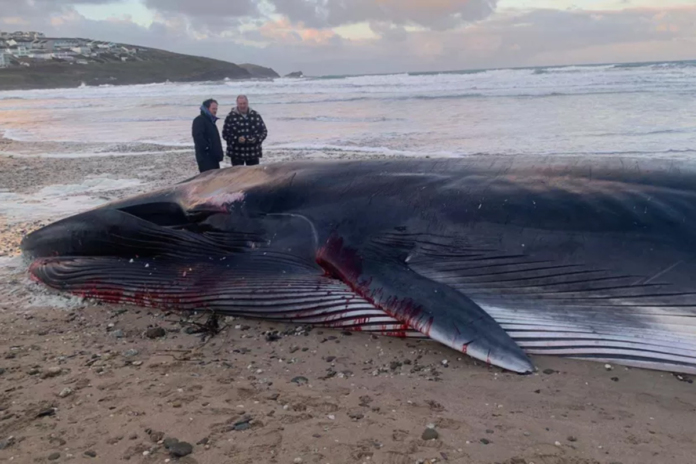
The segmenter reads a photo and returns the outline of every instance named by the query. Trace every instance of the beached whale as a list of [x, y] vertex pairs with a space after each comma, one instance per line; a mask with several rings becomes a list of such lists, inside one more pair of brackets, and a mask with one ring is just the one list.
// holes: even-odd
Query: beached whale
[[51, 287], [102, 301], [178, 310], [210, 310], [225, 314], [359, 330], [387, 335], [428, 337], [489, 364], [523, 374], [534, 370], [528, 354], [554, 355], [695, 374], [696, 368], [696, 165], [686, 161], [551, 157], [488, 157], [457, 159], [404, 159], [281, 163], [254, 167], [238, 167], [205, 173], [169, 188], [117, 202], [54, 223], [27, 236], [21, 245], [25, 254], [35, 260], [29, 269], [34, 278]]

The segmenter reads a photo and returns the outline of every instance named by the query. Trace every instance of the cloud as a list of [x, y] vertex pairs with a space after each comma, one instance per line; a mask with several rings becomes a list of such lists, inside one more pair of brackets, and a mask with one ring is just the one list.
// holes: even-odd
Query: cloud
[[144, 4], [148, 7], [164, 13], [177, 13], [186, 15], [190, 17], [225, 18], [232, 17], [236, 17], [255, 16], [259, 14], [258, 4], [257, 0], [145, 0]]
[[60, 12], [71, 9], [73, 5], [80, 4], [105, 4], [112, 3], [114, 0], [0, 0], [0, 11], [7, 12], [4, 14], [0, 12], [0, 18], [4, 17], [9, 11], [11, 17], [36, 16], [44, 16], [51, 13]]
[[[23, 29], [41, 30], [50, 35], [77, 36], [135, 44], [238, 62], [250, 62], [272, 67], [280, 73], [301, 70], [308, 74], [347, 74], [416, 71], [440, 71], [460, 69], [628, 61], [695, 59], [696, 41], [692, 33], [696, 18], [696, 6], [605, 10], [507, 9], [492, 12], [495, 2], [432, 0], [430, 13], [424, 0], [355, 0], [350, 11], [344, 6], [348, 0], [284, 0], [284, 7], [279, 6], [281, 0], [262, 0], [253, 5], [243, 1], [234, 5], [220, 5], [220, 14], [206, 17], [206, 5], [196, 12], [186, 13], [190, 7], [182, 0], [176, 12], [174, 7], [159, 6], [153, 23], [146, 27], [134, 23], [125, 16], [118, 20], [96, 21], [85, 18], [72, 8], [76, 1], [33, 1], [0, 0], [0, 25], [11, 24], [10, 30]], [[364, 39], [342, 37], [340, 30], [330, 26], [350, 24], [358, 21], [366, 32]], [[42, 13], [36, 9], [44, 2], [47, 10]], [[22, 6], [20, 10], [6, 7], [10, 4]], [[163, 0], [146, 0], [152, 5]], [[271, 1], [278, 3], [274, 11]], [[453, 20], [459, 25], [450, 27]]]
[[489, 16], [495, 11], [497, 0], [355, 0], [348, 2], [344, 0], [270, 0], [275, 7], [276, 12], [285, 16], [293, 21], [304, 23], [311, 27], [332, 27], [369, 21], [388, 22], [397, 25], [416, 25], [432, 29], [443, 30], [456, 27], [465, 22], [481, 20]]

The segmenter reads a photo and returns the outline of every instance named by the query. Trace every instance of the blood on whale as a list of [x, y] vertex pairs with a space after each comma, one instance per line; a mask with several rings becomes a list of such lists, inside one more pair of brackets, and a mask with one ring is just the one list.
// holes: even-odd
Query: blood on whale
[[372, 277], [363, 278], [363, 259], [358, 250], [345, 245], [343, 238], [334, 233], [327, 240], [324, 246], [319, 249], [316, 255], [316, 263], [325, 270], [327, 276], [340, 280], [346, 284], [357, 294], [364, 298], [374, 306], [383, 310], [391, 316], [403, 322], [402, 326], [395, 331], [389, 331], [387, 335], [403, 338], [407, 337], [406, 331], [412, 328], [429, 336], [433, 321], [432, 317], [422, 322], [423, 308], [410, 298], [401, 298], [394, 295], [383, 297], [384, 289], [380, 287], [375, 289], [371, 287], [373, 281]]

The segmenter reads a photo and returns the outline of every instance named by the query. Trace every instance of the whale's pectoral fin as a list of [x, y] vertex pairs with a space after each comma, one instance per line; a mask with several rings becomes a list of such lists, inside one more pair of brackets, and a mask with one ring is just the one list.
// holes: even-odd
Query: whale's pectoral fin
[[346, 245], [341, 238], [332, 236], [318, 252], [317, 261], [329, 275], [346, 283], [359, 295], [397, 320], [441, 343], [481, 361], [520, 373], [528, 373], [535, 369], [526, 355], [493, 318], [468, 297], [445, 284], [439, 283], [412, 271], [401, 258], [383, 250], [378, 251]]

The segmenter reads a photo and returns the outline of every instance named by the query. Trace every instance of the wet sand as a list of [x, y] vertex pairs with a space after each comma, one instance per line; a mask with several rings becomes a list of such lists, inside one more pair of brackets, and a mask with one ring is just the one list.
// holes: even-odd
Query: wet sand
[[[54, 216], [23, 220], [22, 215], [0, 216], [0, 462], [265, 463], [470, 463], [533, 464], [688, 463], [694, 462], [696, 387], [687, 376], [566, 359], [533, 356], [539, 372], [527, 377], [484, 366], [432, 342], [395, 339], [231, 318], [220, 320], [221, 331], [213, 336], [195, 333], [207, 315], [186, 315], [93, 303], [53, 293], [28, 280], [17, 246], [24, 234], [61, 216], [58, 210]], [[159, 148], [148, 154], [132, 155], [125, 146], [122, 154], [93, 157], [36, 157], [42, 153], [85, 155], [107, 147], [0, 141], [0, 189], [29, 198], [41, 189], [59, 184], [79, 185], [88, 178], [137, 179], [141, 183], [124, 190], [101, 190], [93, 195], [107, 201], [180, 181], [197, 174], [191, 151]], [[330, 153], [266, 152], [265, 164], [290, 158], [334, 156]]]

